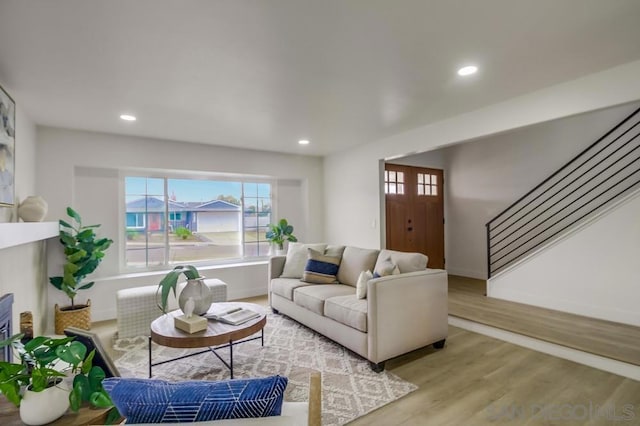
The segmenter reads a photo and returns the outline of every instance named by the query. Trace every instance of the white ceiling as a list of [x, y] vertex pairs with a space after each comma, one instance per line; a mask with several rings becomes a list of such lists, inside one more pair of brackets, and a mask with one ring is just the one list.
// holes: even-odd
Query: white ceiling
[[[640, 58], [640, 0], [230, 0], [226, 1], [192, 0], [0, 0], [0, 82], [37, 124], [276, 151], [322, 155], [372, 141], [417, 126]], [[481, 72], [465, 80], [454, 74], [458, 67], [476, 62]], [[117, 118], [123, 112], [136, 114], [138, 121], [130, 124]], [[299, 138], [311, 139], [311, 145], [303, 147], [296, 145]]]

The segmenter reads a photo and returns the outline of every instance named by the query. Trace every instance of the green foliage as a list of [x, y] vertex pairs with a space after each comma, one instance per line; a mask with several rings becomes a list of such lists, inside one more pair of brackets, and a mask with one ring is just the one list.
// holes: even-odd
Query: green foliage
[[293, 226], [288, 224], [287, 219], [282, 219], [276, 224], [269, 224], [268, 227], [269, 229], [266, 233], [266, 239], [272, 243], [276, 244], [281, 251], [284, 247], [284, 242], [287, 241], [293, 242], [297, 242], [297, 238], [293, 234]]
[[114, 407], [109, 412], [106, 423], [109, 424], [113, 423], [120, 415], [114, 406], [109, 394], [103, 389], [102, 382], [106, 376], [104, 371], [101, 367], [91, 365], [95, 354], [95, 348], [87, 356], [82, 363], [80, 368], [76, 368], [73, 384], [73, 387], [69, 396], [70, 406], [71, 410], [77, 412], [83, 403], [87, 403], [96, 408], [105, 408]]
[[159, 284], [157, 292], [161, 292], [161, 303], [157, 306], [163, 311], [161, 312], [166, 313], [168, 298], [170, 291], [173, 290], [174, 297], [176, 294], [176, 287], [180, 274], [184, 274], [187, 279], [196, 279], [201, 277], [196, 267], [189, 265], [178, 265], [163, 278]]
[[107, 423], [111, 424], [120, 416], [107, 392], [102, 388], [102, 380], [106, 377], [102, 367], [91, 365], [96, 350], [91, 351], [87, 356], [87, 346], [71, 337], [56, 339], [43, 336], [39, 336], [23, 344], [20, 340], [24, 335], [18, 334], [0, 342], [0, 348], [8, 346], [12, 347], [21, 363], [0, 362], [0, 391], [10, 402], [19, 407], [22, 399], [20, 391], [22, 386], [29, 386], [31, 391], [40, 392], [55, 384], [58, 379], [67, 376], [55, 369], [56, 364], [61, 361], [69, 365], [74, 376], [73, 387], [69, 395], [70, 406], [73, 411], [78, 411], [82, 403], [89, 403], [92, 407], [103, 408], [113, 407], [107, 417]]
[[185, 240], [189, 237], [192, 236], [192, 232], [187, 228], [182, 226], [177, 228], [176, 228], [175, 232], [176, 236], [177, 236]]
[[70, 298], [72, 307], [78, 290], [84, 290], [92, 287], [95, 282], [83, 283], [86, 276], [94, 272], [104, 257], [106, 251], [114, 241], [107, 238], [97, 238], [95, 231], [100, 225], [83, 226], [80, 215], [69, 206], [66, 214], [73, 220], [69, 222], [59, 219], [59, 231], [60, 241], [64, 248], [64, 253], [66, 257], [66, 262], [63, 268], [63, 276], [49, 277], [49, 282], [55, 287], [63, 292]]
[[22, 397], [20, 393], [21, 386], [30, 386], [31, 391], [40, 392], [55, 384], [57, 379], [66, 375], [55, 369], [56, 363], [63, 361], [75, 368], [82, 362], [86, 353], [86, 348], [82, 343], [74, 341], [72, 337], [56, 339], [43, 336], [37, 337], [24, 344], [20, 340], [24, 334], [18, 334], [0, 342], [0, 348], [11, 346], [20, 362], [18, 363], [0, 362], [0, 392], [12, 403], [19, 407]]

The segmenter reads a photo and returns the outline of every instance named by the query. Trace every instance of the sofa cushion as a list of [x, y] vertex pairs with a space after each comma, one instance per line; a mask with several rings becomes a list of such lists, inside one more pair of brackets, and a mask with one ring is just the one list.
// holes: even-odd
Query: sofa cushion
[[356, 295], [358, 299], [365, 299], [367, 295], [367, 285], [369, 280], [373, 278], [373, 273], [368, 270], [366, 271], [362, 271], [358, 279], [356, 287]]
[[308, 255], [307, 249], [310, 248], [319, 252], [324, 253], [324, 251], [327, 246], [326, 244], [303, 244], [298, 242], [289, 244], [284, 267], [281, 278], [302, 278]]
[[337, 296], [342, 296], [350, 294], [355, 295], [355, 289], [352, 287], [340, 284], [321, 284], [317, 285], [311, 285], [295, 289], [293, 296], [294, 303], [319, 315], [324, 315], [324, 303], [326, 299]]
[[427, 268], [428, 257], [421, 253], [417, 253], [413, 252], [411, 253], [389, 250], [384, 249], [380, 251], [374, 270], [378, 270], [379, 264], [390, 258], [393, 263], [398, 266], [400, 273], [407, 273], [420, 271]]
[[343, 255], [345, 248], [345, 246], [333, 245], [327, 245], [324, 254], [328, 256], [333, 256], [338, 257], [341, 259]]
[[382, 261], [381, 262], [379, 258], [376, 264], [376, 268], [373, 273], [373, 277], [376, 278], [392, 275], [396, 275], [400, 274], [398, 266], [392, 261], [390, 257]]
[[103, 380], [103, 385], [118, 410], [126, 419], [127, 424], [175, 422], [191, 422], [238, 418], [277, 416], [281, 414], [284, 391], [287, 385], [287, 377], [273, 376], [264, 378], [215, 381], [197, 381], [169, 382], [157, 379], [111, 378]]
[[365, 249], [347, 246], [344, 251], [341, 264], [339, 269], [337, 278], [340, 283], [349, 285], [355, 287], [359, 276], [362, 271], [370, 270], [374, 270], [374, 268], [379, 251], [372, 249]]
[[336, 256], [328, 256], [309, 248], [308, 251], [308, 259], [303, 274], [302, 281], [309, 283], [323, 284], [336, 283], [337, 279], [336, 277], [340, 263], [340, 257]]
[[276, 278], [271, 280], [271, 292], [285, 298], [289, 300], [293, 300], [293, 293], [296, 288], [311, 285], [311, 284], [303, 282], [298, 279], [290, 278]]
[[327, 317], [335, 320], [343, 324], [363, 332], [367, 332], [367, 300], [357, 298], [357, 295], [353, 295], [331, 297], [325, 301], [324, 314]]

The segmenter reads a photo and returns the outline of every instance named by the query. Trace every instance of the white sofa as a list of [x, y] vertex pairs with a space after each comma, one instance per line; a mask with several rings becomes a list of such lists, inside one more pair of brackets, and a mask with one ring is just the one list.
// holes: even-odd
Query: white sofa
[[[299, 277], [292, 276], [291, 268], [285, 268], [287, 262], [299, 262], [291, 252], [286, 256], [271, 257], [269, 265], [269, 296], [272, 309], [290, 317], [369, 360], [372, 370], [379, 372], [383, 370], [385, 361], [433, 343], [436, 348], [443, 348], [448, 332], [448, 286], [446, 270], [426, 269], [427, 257], [419, 253], [408, 253], [386, 250], [365, 249], [347, 246], [342, 253], [342, 258], [337, 276], [338, 284], [312, 284], [301, 281]], [[356, 295], [356, 284], [361, 271], [374, 271], [378, 263], [390, 258], [401, 273], [368, 280], [366, 299], [358, 299]], [[326, 254], [340, 253], [342, 246], [310, 245], [315, 250], [325, 250]]]

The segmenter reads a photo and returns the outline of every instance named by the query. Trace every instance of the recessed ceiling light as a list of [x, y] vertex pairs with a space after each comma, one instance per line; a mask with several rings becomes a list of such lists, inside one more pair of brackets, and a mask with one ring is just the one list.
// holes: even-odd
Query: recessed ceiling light
[[301, 145], [307, 145], [311, 142], [308, 140], [300, 140], [297, 142]]
[[124, 114], [123, 114], [119, 116], [122, 120], [129, 121], [136, 121], [136, 117], [132, 115]]
[[458, 75], [462, 76], [466, 76], [471, 75], [477, 72], [478, 70], [479, 69], [475, 66], [471, 65], [470, 66], [466, 66], [461, 68], [457, 71]]

